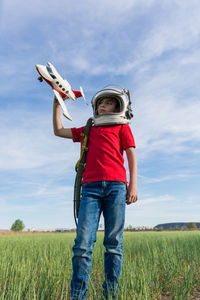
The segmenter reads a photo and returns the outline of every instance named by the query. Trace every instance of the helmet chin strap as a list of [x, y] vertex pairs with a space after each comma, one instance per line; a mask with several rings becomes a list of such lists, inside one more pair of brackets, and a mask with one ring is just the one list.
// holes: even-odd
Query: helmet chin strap
[[110, 125], [114, 124], [112, 125], [128, 124], [130, 120], [122, 116], [121, 116], [117, 113], [106, 113], [108, 114], [103, 114], [95, 117], [94, 119], [93, 117], [94, 125], [95, 126]]

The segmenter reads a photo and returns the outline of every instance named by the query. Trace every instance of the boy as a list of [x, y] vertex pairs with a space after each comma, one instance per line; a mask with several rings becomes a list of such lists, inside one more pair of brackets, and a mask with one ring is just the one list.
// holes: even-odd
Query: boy
[[[82, 191], [78, 219], [77, 233], [73, 250], [73, 257], [72, 262], [73, 268], [73, 272], [71, 284], [71, 299], [86, 299], [87, 292], [91, 267], [92, 252], [93, 250], [101, 212], [103, 212], [105, 227], [104, 244], [105, 248], [104, 263], [105, 279], [103, 285], [103, 295], [107, 300], [109, 293], [115, 300], [118, 290], [122, 264], [122, 246], [125, 215], [125, 203], [130, 204], [137, 201], [137, 164], [135, 152], [135, 142], [128, 123], [131, 117], [130, 98], [129, 93], [124, 89], [120, 91], [109, 86], [93, 95], [92, 103], [94, 114], [94, 126], [91, 127], [88, 142], [88, 151], [86, 159], [86, 167], [83, 174], [82, 187]], [[65, 138], [73, 139], [74, 142], [81, 142], [84, 128], [63, 128], [60, 115], [60, 106], [55, 98], [53, 113], [53, 123], [55, 135]], [[126, 170], [124, 166], [123, 151], [125, 151], [127, 156], [129, 169], [129, 184], [127, 188]]]

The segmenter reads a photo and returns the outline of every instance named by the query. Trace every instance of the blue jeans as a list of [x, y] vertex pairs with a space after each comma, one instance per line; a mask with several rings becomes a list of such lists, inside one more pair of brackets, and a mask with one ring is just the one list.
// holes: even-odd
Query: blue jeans
[[78, 219], [77, 234], [74, 247], [73, 248], [73, 256], [72, 260], [73, 272], [71, 284], [71, 299], [86, 299], [86, 295], [88, 288], [89, 278], [91, 270], [91, 263], [93, 250], [101, 212], [103, 212], [105, 228], [104, 229], [104, 243], [105, 248], [104, 263], [105, 279], [103, 285], [103, 293], [106, 299], [110, 293], [114, 298], [119, 288], [119, 281], [121, 273], [122, 261], [122, 253], [123, 235], [125, 216], [126, 190], [126, 184], [118, 181], [100, 181], [98, 182], [92, 182], [83, 184], [82, 189], [82, 195], [81, 199]]

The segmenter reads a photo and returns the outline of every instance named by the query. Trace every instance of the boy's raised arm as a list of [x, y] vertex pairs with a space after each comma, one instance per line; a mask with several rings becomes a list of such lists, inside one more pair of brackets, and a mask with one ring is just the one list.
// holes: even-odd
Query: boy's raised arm
[[53, 125], [54, 133], [55, 135], [60, 137], [72, 139], [73, 138], [71, 129], [69, 128], [64, 128], [62, 124], [61, 116], [61, 112], [60, 105], [55, 96], [53, 106]]

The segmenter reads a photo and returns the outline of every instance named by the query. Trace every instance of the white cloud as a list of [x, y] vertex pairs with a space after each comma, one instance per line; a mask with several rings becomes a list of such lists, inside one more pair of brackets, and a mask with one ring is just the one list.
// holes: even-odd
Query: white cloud
[[[42, 169], [43, 170], [49, 166], [63, 170], [63, 165], [71, 169], [78, 158], [79, 154], [79, 146], [74, 144], [71, 140], [63, 139], [55, 137], [53, 133], [51, 117], [49, 120], [49, 115], [44, 116], [44, 115], [37, 113], [31, 113], [23, 109], [20, 111], [18, 110], [12, 111], [13, 117], [9, 118], [9, 112], [6, 110], [1, 112], [1, 120], [2, 124], [1, 129], [1, 139], [0, 158], [1, 156], [0, 169], [4, 170]], [[68, 123], [69, 128], [70, 127], [75, 125]]]
[[136, 90], [134, 91], [133, 96], [135, 98], [134, 105], [134, 109], [135, 117], [133, 121], [133, 130], [135, 134], [137, 145], [145, 155], [152, 151], [160, 151], [170, 153], [182, 152], [188, 150], [193, 153], [198, 149], [200, 138], [200, 130], [199, 117], [200, 113], [199, 84], [199, 53], [194, 49], [189, 50], [191, 51], [176, 54], [148, 64], [144, 71], [138, 74]]
[[[49, 181], [49, 180], [42, 184], [41, 185], [39, 181], [35, 181], [35, 183], [29, 184], [26, 181], [24, 178], [24, 182], [18, 182], [19, 187], [12, 185], [14, 189], [9, 191], [3, 196], [1, 198], [2, 212], [4, 211], [14, 210], [18, 207], [17, 209], [23, 211], [33, 209], [31, 210], [37, 211], [40, 207], [45, 208], [60, 207], [64, 205], [67, 206], [71, 206], [73, 197], [73, 185], [67, 185], [67, 183], [64, 185], [59, 184], [58, 181], [54, 180]], [[15, 193], [18, 188], [18, 194]], [[21, 186], [24, 188], [20, 190]]]
[[185, 198], [184, 201], [178, 197], [171, 195], [153, 196], [142, 199], [140, 199], [134, 204], [127, 206], [126, 213], [126, 225], [131, 224], [136, 227], [141, 226], [153, 227], [159, 224], [171, 222], [197, 222], [199, 217], [199, 210], [200, 206], [198, 201], [198, 197], [194, 195]]
[[[58, 1], [49, 0], [48, 4], [44, 1], [35, 0], [34, 2], [22, 0], [16, 0], [14, 3], [10, 0], [3, 0], [2, 4], [1, 21], [1, 29], [10, 31], [14, 26], [16, 30], [23, 30], [27, 25], [30, 26], [35, 25], [37, 29], [39, 23], [42, 23], [46, 27], [57, 28], [55, 23], [60, 22], [63, 28], [74, 30], [74, 24], [80, 24], [82, 28], [79, 29], [79, 32], [88, 23], [95, 28], [102, 27], [102, 20], [106, 19], [107, 26], [115, 26], [119, 24], [119, 19], [123, 20], [122, 18], [126, 12], [133, 8], [139, 1], [126, 1], [126, 3], [120, 0], [118, 1], [99, 1], [98, 4], [90, 0], [84, 1], [85, 2], [79, 1], [73, 2], [68, 0], [66, 1], [62, 0]], [[86, 26], [86, 33], [90, 28]]]
[[[129, 7], [126, 12], [126, 4], [116, 15], [113, 13], [112, 17], [108, 17], [105, 23], [101, 23], [101, 27], [95, 26], [98, 21], [98, 17], [102, 11], [98, 9], [98, 14], [93, 26], [86, 38], [87, 50], [81, 48], [77, 49], [75, 57], [82, 62], [80, 65], [81, 69], [95, 75], [100, 74], [112, 73], [117, 75], [122, 74], [126, 74], [137, 71], [138, 69], [143, 68], [143, 64], [150, 62], [155, 59], [176, 50], [181, 51], [186, 50], [188, 51], [199, 41], [200, 27], [199, 15], [200, 11], [199, 3], [195, 0], [190, 2], [186, 1], [163, 1], [159, 4], [154, 1], [144, 3], [136, 1], [133, 7]], [[110, 22], [119, 18], [121, 12], [122, 16], [119, 22], [114, 22], [114, 26], [116, 31], [120, 23], [120, 31], [125, 33], [121, 35], [112, 33], [112, 26]], [[139, 15], [141, 19], [140, 27], [135, 30], [135, 21]], [[109, 25], [110, 31], [105, 31], [105, 27]], [[73, 60], [74, 66], [77, 67], [76, 60]], [[95, 42], [94, 33], [97, 38]], [[120, 4], [125, 5], [120, 0]]]
[[186, 150], [195, 151], [194, 143], [199, 144], [200, 138], [200, 126], [199, 122], [200, 108], [200, 102], [194, 102], [186, 104], [184, 103], [182, 107], [175, 99], [140, 99], [141, 102], [136, 104], [136, 114], [133, 126], [133, 130], [136, 140], [137, 148], [141, 150], [144, 155], [153, 151], [171, 153], [180, 152]]
[[155, 14], [151, 15], [156, 17], [153, 19], [152, 17], [152, 23], [146, 32], [146, 36], [142, 37], [144, 38], [140, 40], [138, 47], [135, 52], [138, 54], [134, 57], [137, 58], [137, 63], [142, 63], [159, 57], [168, 51], [177, 50], [190, 49], [190, 47], [199, 41], [200, 27], [200, 22], [199, 18], [200, 8], [198, 1], [195, 0], [190, 2], [186, 1], [163, 1], [159, 5], [155, 6]]
[[152, 203], [157, 204], [159, 204], [163, 202], [172, 202], [176, 201], [176, 197], [175, 197], [171, 195], [161, 195], [163, 196], [151, 197], [143, 199], [141, 199], [138, 203], [138, 207], [141, 208], [139, 207], [144, 207], [144, 205], [151, 205]]
[[191, 177], [195, 175], [192, 175], [188, 173], [181, 173], [179, 174], [173, 174], [160, 177], [156, 178], [152, 177], [148, 177], [140, 175], [137, 177], [141, 178], [142, 182], [147, 183], [151, 183], [149, 184], [153, 183], [155, 184], [161, 182], [169, 181], [173, 180], [173, 181], [177, 179], [183, 179], [183, 180]]
[[[70, 66], [70, 72], [84, 72], [91, 75], [111, 74], [120, 75], [130, 74], [130, 72], [137, 72], [144, 64], [164, 54], [168, 51], [176, 49], [188, 49], [197, 42], [200, 30], [199, 13], [199, 4], [194, 0], [188, 4], [188, 1], [163, 1], [159, 4], [155, 1], [102, 1], [98, 3], [98, 9], [94, 9], [94, 5], [92, 1], [79, 2], [79, 4], [66, 1], [49, 1], [48, 6], [43, 2], [39, 3], [38, 0], [33, 3], [22, 0], [18, 0], [13, 4], [11, 0], [3, 2], [2, 25], [8, 35], [9, 27], [16, 32], [19, 25], [20, 34], [18, 34], [18, 39], [21, 43], [16, 43], [17, 51], [13, 57], [12, 67], [16, 75], [20, 65], [20, 72], [25, 71], [27, 65], [33, 65], [39, 60], [43, 61], [48, 52], [48, 58], [55, 60], [66, 68]], [[33, 26], [36, 32], [33, 42], [27, 43], [23, 37], [26, 33], [26, 28], [30, 31]], [[24, 54], [26, 52], [26, 63], [23, 64]], [[19, 58], [23, 50], [23, 55]], [[13, 67], [18, 64], [18, 68]], [[56, 11], [60, 13], [55, 14]]]

